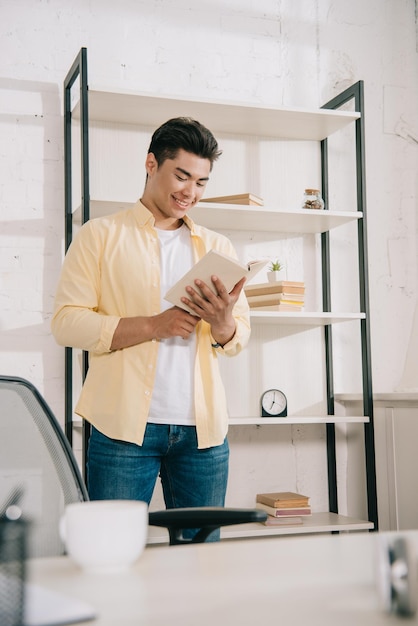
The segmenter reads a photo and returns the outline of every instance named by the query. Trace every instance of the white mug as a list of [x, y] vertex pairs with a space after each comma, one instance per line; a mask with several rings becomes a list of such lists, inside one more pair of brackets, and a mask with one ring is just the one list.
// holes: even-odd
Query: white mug
[[65, 512], [60, 521], [60, 535], [65, 545], [68, 555], [83, 569], [100, 572], [112, 572], [127, 569], [140, 557], [146, 544], [148, 528], [148, 506], [146, 502], [126, 500], [104, 500], [74, 503], [66, 506]]

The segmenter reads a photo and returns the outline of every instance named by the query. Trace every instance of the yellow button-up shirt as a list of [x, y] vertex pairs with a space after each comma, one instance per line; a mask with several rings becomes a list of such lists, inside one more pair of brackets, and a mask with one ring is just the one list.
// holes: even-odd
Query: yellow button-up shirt
[[[160, 313], [160, 276], [159, 243], [153, 215], [139, 200], [134, 207], [103, 218], [88, 220], [75, 236], [65, 258], [55, 300], [54, 313], [51, 326], [54, 337], [60, 345], [79, 348], [89, 352], [89, 369], [75, 411], [109, 437], [142, 445], [153, 388], [159, 342], [155, 340], [111, 352], [110, 347], [115, 330], [121, 317], [152, 316]], [[199, 449], [222, 444], [228, 429], [227, 403], [217, 361], [217, 352], [233, 357], [247, 344], [250, 336], [249, 308], [245, 297], [242, 292], [233, 312], [236, 325], [235, 336], [222, 348], [214, 348], [209, 325], [202, 320], [196, 325], [197, 341], [194, 399], [197, 435]], [[190, 230], [195, 262], [212, 248], [236, 258], [232, 244], [226, 237], [197, 225], [187, 216], [183, 219]]]

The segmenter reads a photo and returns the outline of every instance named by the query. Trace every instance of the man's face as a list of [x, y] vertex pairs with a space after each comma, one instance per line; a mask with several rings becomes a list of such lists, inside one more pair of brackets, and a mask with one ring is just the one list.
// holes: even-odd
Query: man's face
[[174, 159], [166, 159], [159, 167], [153, 153], [147, 154], [146, 167], [148, 178], [142, 200], [147, 207], [154, 215], [156, 222], [166, 219], [180, 220], [201, 198], [210, 175], [210, 161], [180, 149]]

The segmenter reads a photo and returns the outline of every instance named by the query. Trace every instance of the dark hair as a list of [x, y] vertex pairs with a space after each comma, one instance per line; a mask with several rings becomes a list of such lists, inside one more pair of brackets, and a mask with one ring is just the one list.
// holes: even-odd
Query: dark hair
[[200, 122], [188, 117], [177, 117], [169, 120], [162, 125], [153, 133], [148, 151], [148, 153], [153, 153], [159, 166], [167, 159], [174, 159], [180, 149], [198, 156], [209, 160], [212, 170], [213, 163], [222, 153], [218, 148], [218, 144], [212, 133], [204, 126]]

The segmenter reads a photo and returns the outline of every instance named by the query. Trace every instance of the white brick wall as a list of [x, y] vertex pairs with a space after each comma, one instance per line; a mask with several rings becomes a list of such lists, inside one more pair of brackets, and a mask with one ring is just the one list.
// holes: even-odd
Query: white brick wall
[[374, 387], [375, 391], [394, 391], [401, 380], [415, 308], [417, 288], [416, 201], [417, 142], [412, 137], [399, 137], [399, 123], [417, 137], [417, 54], [414, 0], [222, 0], [121, 0], [115, 4], [98, 0], [0, 0], [0, 328], [0, 372], [25, 376], [38, 386], [61, 419], [63, 414], [63, 349], [56, 346], [48, 328], [62, 255], [63, 241], [63, 168], [62, 81], [81, 45], [88, 48], [89, 82], [108, 87], [216, 99], [316, 107], [352, 83], [363, 78], [366, 88], [367, 181]]

